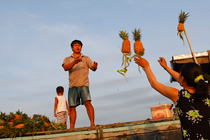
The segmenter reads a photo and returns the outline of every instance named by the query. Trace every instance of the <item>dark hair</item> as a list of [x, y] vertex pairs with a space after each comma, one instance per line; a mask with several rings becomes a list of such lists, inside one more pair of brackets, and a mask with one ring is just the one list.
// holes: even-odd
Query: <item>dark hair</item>
[[194, 81], [196, 77], [200, 76], [198, 75], [203, 75], [202, 69], [201, 68], [198, 64], [194, 63], [188, 63], [184, 65], [181, 69], [181, 76], [183, 76], [186, 81], [188, 86], [192, 86], [192, 87], [196, 88], [196, 93], [195, 93], [198, 99], [202, 100], [207, 98], [209, 95], [209, 84], [204, 81], [205, 80], [200, 79], [197, 83]]
[[79, 40], [76, 40], [72, 41], [70, 45], [71, 45], [71, 49], [75, 43], [77, 43], [81, 45], [81, 48], [83, 46], [82, 42]]
[[64, 92], [64, 88], [62, 86], [58, 86], [56, 89], [56, 92], [59, 93], [63, 93]]

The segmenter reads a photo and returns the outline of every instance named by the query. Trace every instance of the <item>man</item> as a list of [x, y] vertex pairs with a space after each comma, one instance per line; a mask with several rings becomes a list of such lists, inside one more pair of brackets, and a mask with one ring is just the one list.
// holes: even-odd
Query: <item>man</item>
[[88, 77], [90, 68], [93, 72], [97, 70], [97, 63], [92, 61], [89, 57], [84, 55], [81, 52], [83, 43], [79, 40], [75, 40], [71, 42], [71, 46], [73, 53], [71, 56], [65, 58], [62, 65], [65, 71], [69, 71], [69, 86], [68, 97], [68, 101], [70, 108], [70, 129], [71, 129], [75, 128], [76, 116], [76, 107], [81, 104], [79, 103], [81, 102], [85, 105], [91, 124], [91, 126], [95, 126], [94, 117], [94, 109], [91, 103], [91, 98], [89, 90], [89, 79]]

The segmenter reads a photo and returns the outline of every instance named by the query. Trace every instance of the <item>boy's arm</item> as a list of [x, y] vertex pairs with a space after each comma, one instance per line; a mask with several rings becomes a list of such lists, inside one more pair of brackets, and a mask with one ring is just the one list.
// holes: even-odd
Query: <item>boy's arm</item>
[[67, 101], [66, 102], [66, 107], [68, 111], [68, 115], [70, 115], [70, 112], [69, 107]]
[[56, 111], [57, 109], [58, 101], [57, 97], [55, 97], [55, 101], [54, 110], [54, 116], [57, 117]]

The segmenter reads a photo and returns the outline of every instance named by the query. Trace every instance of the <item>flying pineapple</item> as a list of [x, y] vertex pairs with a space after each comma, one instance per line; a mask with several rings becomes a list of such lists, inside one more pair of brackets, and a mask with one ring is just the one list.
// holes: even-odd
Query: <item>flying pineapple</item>
[[141, 33], [139, 28], [137, 31], [136, 27], [135, 30], [131, 33], [133, 33], [133, 38], [135, 42], [134, 45], [134, 52], [137, 53], [142, 56], [144, 54], [144, 50], [143, 45], [141, 41]]
[[122, 53], [130, 53], [131, 51], [131, 45], [129, 39], [128, 41], [129, 34], [125, 31], [120, 31], [119, 36], [123, 39], [122, 48]]
[[184, 44], [183, 34], [182, 36], [183, 32], [183, 30], [186, 37], [191, 50], [192, 55], [194, 60], [197, 65], [198, 63], [198, 62], [196, 58], [192, 47], [188, 36], [185, 28], [184, 25], [185, 22], [189, 16], [189, 13], [186, 13], [181, 11], [181, 13], [179, 15], [179, 20], [178, 29], [178, 33], [180, 37], [183, 41]]
[[116, 71], [123, 75], [126, 79], [127, 81], [126, 75], [125, 77], [127, 70], [128, 65], [129, 67], [129, 62], [131, 61], [128, 61], [129, 57], [128, 59], [128, 55], [131, 55], [131, 44], [129, 38], [128, 40], [129, 34], [127, 32], [122, 30], [123, 31], [120, 31], [119, 35], [123, 40], [121, 52], [123, 53], [123, 60], [122, 65], [124, 65], [124, 69], [120, 70], [118, 70]]
[[181, 12], [179, 15], [179, 22], [178, 26], [177, 30], [178, 28], [178, 33], [180, 37], [183, 41], [184, 43], [183, 32], [185, 29], [184, 24], [188, 17], [189, 17], [189, 13], [186, 13], [182, 11]]

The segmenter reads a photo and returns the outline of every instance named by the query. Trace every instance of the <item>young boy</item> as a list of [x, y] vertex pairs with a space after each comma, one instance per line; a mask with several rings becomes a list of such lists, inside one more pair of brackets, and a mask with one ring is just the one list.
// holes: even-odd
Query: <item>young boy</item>
[[[58, 86], [56, 89], [56, 91], [58, 96], [56, 97], [55, 98], [54, 114], [55, 117], [57, 117], [57, 122], [63, 123], [67, 128], [67, 109], [68, 111], [68, 115], [70, 115], [70, 112], [66, 98], [66, 97], [63, 96], [64, 92], [64, 88], [62, 86]], [[56, 111], [57, 109], [57, 113], [56, 115]]]

